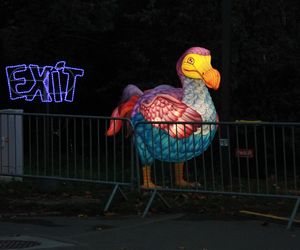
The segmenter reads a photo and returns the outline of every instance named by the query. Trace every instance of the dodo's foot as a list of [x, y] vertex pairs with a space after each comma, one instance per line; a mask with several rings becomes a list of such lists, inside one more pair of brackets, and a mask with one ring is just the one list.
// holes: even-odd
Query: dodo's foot
[[140, 187], [146, 189], [160, 188], [161, 187], [157, 185], [152, 182], [148, 183], [145, 183]]
[[189, 182], [184, 179], [184, 170], [183, 172], [184, 164], [182, 163], [176, 163], [175, 166], [175, 182], [176, 186], [183, 188], [196, 188], [201, 186], [200, 183], [196, 182]]
[[142, 184], [141, 188], [151, 189], [155, 188], [159, 188], [161, 187], [152, 182], [151, 177], [151, 167], [149, 166], [144, 166], [143, 169], [143, 186]]
[[184, 180], [177, 181], [175, 182], [176, 186], [183, 188], [197, 188], [201, 187], [201, 184], [197, 182], [188, 182], [183, 179]]

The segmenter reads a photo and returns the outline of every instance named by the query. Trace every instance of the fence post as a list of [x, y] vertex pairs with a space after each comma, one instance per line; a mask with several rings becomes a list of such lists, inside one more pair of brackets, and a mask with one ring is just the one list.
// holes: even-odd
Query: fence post
[[300, 203], [300, 197], [298, 197], [295, 205], [291, 216], [288, 223], [287, 229], [289, 230], [291, 227], [297, 213]]
[[117, 191], [119, 191], [123, 198], [127, 201], [128, 199], [126, 195], [124, 193], [120, 187], [120, 184], [117, 183], [114, 187], [114, 188], [105, 206], [104, 211], [105, 212], [107, 212], [115, 196]]
[[133, 151], [136, 157], [135, 156], [136, 163], [135, 161], [136, 165], [136, 169], [135, 167], [136, 175], [136, 184], [137, 192], [139, 193], [141, 192], [141, 188], [140, 173], [140, 165], [139, 158], [136, 145], [134, 145], [135, 143], [135, 135], [136, 127], [141, 123], [136, 123], [133, 127], [133, 138], [132, 143], [133, 141]]
[[229, 158], [230, 152], [230, 146], [231, 142], [230, 141], [230, 137], [228, 127], [229, 125], [221, 123], [218, 123], [217, 126], [219, 126], [218, 130], [220, 130], [216, 133], [218, 133], [220, 156], [220, 163], [223, 173], [222, 172], [223, 178], [222, 183], [223, 188], [229, 184], [232, 185], [232, 183], [227, 183], [231, 180], [228, 180], [228, 178], [225, 178], [229, 175], [231, 175], [230, 170], [231, 166]]
[[128, 119], [129, 125], [130, 123], [130, 127], [132, 131], [132, 133], [130, 143], [131, 143], [130, 148], [131, 160], [131, 189], [134, 190], [137, 184], [137, 180], [136, 179], [137, 177], [135, 173], [135, 166], [134, 168], [135, 160], [135, 149], [134, 142], [135, 130], [133, 125], [131, 121], [131, 120]]

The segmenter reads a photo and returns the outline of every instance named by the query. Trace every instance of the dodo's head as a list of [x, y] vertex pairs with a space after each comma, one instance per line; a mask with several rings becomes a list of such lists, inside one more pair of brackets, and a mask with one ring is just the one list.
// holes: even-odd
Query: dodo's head
[[186, 51], [179, 59], [176, 66], [177, 73], [181, 79], [185, 77], [195, 79], [199, 79], [203, 81], [206, 85], [206, 86], [215, 90], [219, 89], [220, 81], [220, 73], [215, 69], [211, 65], [211, 58], [210, 51], [204, 48], [198, 47], [192, 47]]

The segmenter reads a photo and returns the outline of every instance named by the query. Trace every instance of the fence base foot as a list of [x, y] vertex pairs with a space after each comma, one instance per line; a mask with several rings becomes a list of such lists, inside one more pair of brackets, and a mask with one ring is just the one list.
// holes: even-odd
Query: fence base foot
[[164, 199], [162, 195], [155, 189], [152, 193], [152, 194], [143, 213], [143, 219], [147, 215], [156, 195], [157, 195], [160, 200], [164, 203], [166, 207], [171, 208], [171, 207], [168, 202]]
[[125, 194], [122, 189], [121, 189], [119, 184], [116, 184], [114, 187], [114, 188], [105, 206], [104, 211], [105, 212], [107, 212], [108, 211], [111, 204], [115, 196], [117, 191], [119, 191], [119, 192], [124, 199], [125, 200], [127, 201], [128, 199], [126, 195]]
[[297, 200], [292, 213], [290, 218], [288, 224], [287, 228], [288, 230], [292, 228], [291, 227], [297, 213], [300, 203], [300, 198], [297, 198]]
[[171, 207], [168, 202], [167, 202], [165, 198], [163, 198], [163, 196], [159, 193], [157, 193], [157, 195], [162, 202], [164, 203], [167, 208], [171, 208]]

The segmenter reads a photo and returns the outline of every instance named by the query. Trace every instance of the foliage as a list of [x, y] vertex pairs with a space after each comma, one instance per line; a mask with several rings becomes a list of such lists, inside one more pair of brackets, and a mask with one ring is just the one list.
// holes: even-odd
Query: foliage
[[293, 1], [278, 1], [274, 2], [266, 1], [256, 1], [250, 0], [241, 2], [235, 1], [233, 12], [232, 53], [232, 82], [234, 105], [233, 104], [234, 112], [238, 117], [276, 121], [283, 120], [297, 121], [299, 114], [299, 108], [300, 104], [299, 100], [300, 88], [296, 83], [299, 79], [299, 23], [297, 23], [297, 16], [299, 9], [295, 8], [297, 2]]
[[[222, 38], [221, 0], [188, 0], [184, 1], [176, 0], [147, 0], [143, 1], [129, 0], [72, 0], [44, 1], [12, 0], [0, 2], [0, 65], [3, 70], [5, 65], [23, 63], [50, 64], [64, 58], [71, 65], [85, 68], [85, 80], [78, 85], [76, 102], [72, 104], [51, 104], [50, 112], [81, 113], [88, 113], [100, 115], [109, 115], [114, 106], [118, 103], [121, 92], [126, 84], [134, 83], [143, 89], [151, 88], [163, 83], [180, 86], [175, 70], [176, 61], [185, 49], [192, 46], [201, 46], [209, 48], [213, 55], [213, 65], [221, 70]], [[231, 74], [230, 81], [231, 119], [257, 119], [274, 121], [278, 120], [297, 121], [300, 110], [299, 100], [300, 88], [298, 83], [299, 77], [299, 10], [296, 0], [279, 1], [255, 0], [233, 1], [231, 25]], [[1, 106], [23, 108], [27, 111], [42, 111], [44, 107], [33, 104], [24, 105], [22, 101], [13, 103], [8, 101], [4, 70], [0, 76], [1, 83]], [[221, 94], [213, 92], [213, 97], [219, 111]]]

